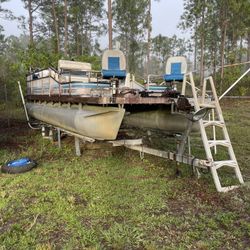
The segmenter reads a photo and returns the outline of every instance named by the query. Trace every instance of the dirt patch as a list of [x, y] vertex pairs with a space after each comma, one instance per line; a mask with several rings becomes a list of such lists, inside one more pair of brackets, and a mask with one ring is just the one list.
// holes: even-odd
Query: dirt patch
[[75, 195], [74, 198], [74, 204], [76, 205], [80, 205], [84, 207], [87, 207], [88, 203], [87, 200], [86, 200], [82, 197], [79, 195]]
[[203, 204], [218, 206], [224, 206], [228, 201], [226, 197], [220, 196], [215, 192], [208, 192], [207, 187], [209, 185], [213, 185], [208, 183], [207, 184], [206, 180], [198, 180], [193, 177], [194, 178], [186, 178], [185, 181], [185, 185], [181, 187], [176, 190], [176, 197], [182, 197], [184, 193], [187, 197], [195, 197], [195, 199], [199, 202]]
[[30, 138], [30, 136], [35, 132], [30, 129], [25, 121], [16, 119], [10, 119], [9, 122], [6, 119], [0, 118], [0, 148], [6, 149], [9, 150], [14, 151], [26, 146], [28, 144], [27, 143], [26, 139], [20, 137], [26, 137]]
[[19, 142], [15, 142], [8, 140], [3, 140], [5, 141], [0, 141], [0, 148], [8, 149], [12, 150], [19, 149], [20, 147], [20, 146]]
[[13, 129], [15, 130], [19, 130], [21, 132], [26, 129], [27, 131], [29, 128], [26, 121], [17, 119], [10, 119], [8, 124], [8, 120], [3, 118], [0, 118], [0, 133], [1, 133], [7, 130], [8, 132], [8, 130], [12, 131]]
[[124, 217], [120, 216], [116, 215], [118, 216], [113, 215], [115, 216], [108, 216], [104, 219], [99, 222], [99, 223], [101, 226], [104, 231], [105, 229], [105, 231], [110, 229], [115, 223], [120, 224], [126, 223], [124, 222], [126, 221]]
[[66, 225], [62, 223], [60, 224], [58, 224], [54, 229], [43, 233], [40, 238], [41, 238], [40, 242], [38, 243], [43, 244], [48, 244], [54, 247], [52, 248], [54, 249], [61, 249], [65, 242], [67, 242], [70, 237], [71, 233], [67, 230], [66, 229]]
[[83, 225], [85, 228], [89, 228], [89, 229], [93, 226], [92, 219], [89, 217], [85, 217], [81, 219], [81, 221]]

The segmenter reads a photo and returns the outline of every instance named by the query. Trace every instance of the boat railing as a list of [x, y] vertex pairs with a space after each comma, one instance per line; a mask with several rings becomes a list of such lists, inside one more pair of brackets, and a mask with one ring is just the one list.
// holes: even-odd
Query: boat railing
[[[111, 86], [108, 82], [100, 81], [101, 77], [101, 71], [92, 70], [80, 71], [78, 73], [73, 71], [65, 71], [59, 72], [52, 67], [45, 69], [40, 69], [33, 72], [27, 75], [27, 95], [60, 95], [80, 95], [82, 94], [91, 95], [92, 92], [96, 95], [99, 90], [100, 95], [104, 95], [106, 96], [110, 93]], [[95, 89], [91, 92], [91, 85]], [[78, 87], [75, 87], [75, 84], [78, 84]], [[84, 92], [84, 86], [87, 87]]]
[[153, 85], [164, 85], [165, 83], [165, 81], [163, 81], [163, 77], [162, 75], [150, 74], [149, 73], [147, 80], [147, 84], [148, 86]]

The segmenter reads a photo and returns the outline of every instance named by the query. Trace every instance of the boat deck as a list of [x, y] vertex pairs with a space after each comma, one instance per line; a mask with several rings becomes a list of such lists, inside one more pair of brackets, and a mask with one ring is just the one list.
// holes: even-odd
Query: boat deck
[[95, 105], [115, 105], [115, 104], [119, 105], [126, 104], [149, 104], [147, 105], [153, 104], [151, 105], [157, 104], [168, 105], [172, 103], [174, 99], [169, 97], [152, 97], [130, 96], [125, 97], [127, 96], [120, 97], [122, 96], [115, 97], [117, 96], [109, 97], [86, 97], [74, 95], [75, 96], [67, 95], [26, 95], [26, 99], [29, 101], [42, 101], [51, 102], [72, 103], [78, 103]]

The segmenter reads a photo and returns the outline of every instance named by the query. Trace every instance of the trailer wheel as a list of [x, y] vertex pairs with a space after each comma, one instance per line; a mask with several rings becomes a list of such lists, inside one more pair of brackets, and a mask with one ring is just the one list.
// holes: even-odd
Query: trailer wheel
[[14, 174], [23, 173], [29, 171], [37, 165], [36, 162], [26, 157], [16, 160], [10, 161], [5, 164], [1, 167], [1, 171], [4, 173]]

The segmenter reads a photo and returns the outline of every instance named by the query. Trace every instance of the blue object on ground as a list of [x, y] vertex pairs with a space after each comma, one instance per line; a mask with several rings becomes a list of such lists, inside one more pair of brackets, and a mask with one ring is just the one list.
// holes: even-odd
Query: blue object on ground
[[22, 167], [30, 163], [31, 161], [29, 158], [25, 157], [26, 158], [22, 158], [15, 160], [11, 161], [6, 165], [9, 167]]

